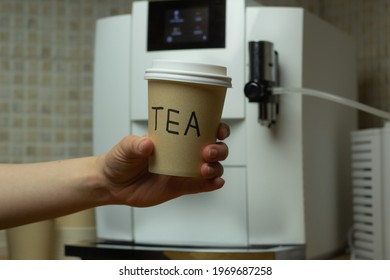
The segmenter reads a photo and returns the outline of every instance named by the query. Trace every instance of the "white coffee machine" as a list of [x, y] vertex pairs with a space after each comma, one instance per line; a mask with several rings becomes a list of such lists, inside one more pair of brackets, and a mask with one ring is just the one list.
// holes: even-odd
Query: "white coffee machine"
[[267, 246], [303, 246], [305, 258], [322, 258], [337, 251], [345, 245], [347, 231], [351, 224], [351, 194], [349, 148], [349, 132], [357, 128], [356, 112], [328, 102], [308, 97], [284, 95], [279, 97], [277, 121], [270, 127], [259, 125], [259, 105], [248, 101], [244, 94], [244, 88], [249, 79], [249, 63], [248, 44], [252, 41], [270, 41], [278, 54], [279, 85], [284, 87], [311, 88], [329, 92], [352, 99], [356, 98], [356, 74], [354, 48], [351, 40], [327, 23], [300, 8], [266, 7], [244, 0], [137, 1], [133, 3], [132, 14], [106, 18], [97, 21], [94, 79], [94, 154], [103, 154], [127, 134], [144, 135], [147, 131], [147, 83], [144, 79], [144, 70], [150, 67], [153, 59], [172, 59], [226, 66], [234, 87], [228, 90], [222, 119], [231, 126], [231, 135], [227, 141], [230, 151], [229, 158], [224, 162], [226, 186], [215, 192], [185, 196], [151, 208], [133, 208], [125, 206], [105, 206], [97, 209], [97, 223], [98, 237], [104, 240], [129, 242], [133, 244], [182, 248], [234, 249], [263, 248]]

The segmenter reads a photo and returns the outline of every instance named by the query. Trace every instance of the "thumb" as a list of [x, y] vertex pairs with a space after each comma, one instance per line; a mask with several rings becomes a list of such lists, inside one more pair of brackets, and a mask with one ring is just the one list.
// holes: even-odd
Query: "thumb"
[[154, 145], [151, 139], [146, 137], [131, 136], [127, 136], [121, 141], [123, 153], [125, 154], [127, 158], [131, 158], [148, 157], [152, 152], [154, 148]]
[[137, 145], [138, 150], [140, 153], [140, 155], [147, 156], [151, 155], [152, 151], [153, 153], [154, 145], [151, 139], [146, 137], [139, 137], [138, 142], [138, 147]]

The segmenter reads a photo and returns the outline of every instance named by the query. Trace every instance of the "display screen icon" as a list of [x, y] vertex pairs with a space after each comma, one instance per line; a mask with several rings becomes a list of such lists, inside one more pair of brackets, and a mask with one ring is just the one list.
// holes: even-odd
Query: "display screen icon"
[[208, 42], [208, 34], [209, 26], [208, 13], [209, 15], [208, 7], [193, 7], [195, 8], [177, 9], [167, 10], [165, 18], [165, 39], [166, 43], [177, 43], [200, 42]]

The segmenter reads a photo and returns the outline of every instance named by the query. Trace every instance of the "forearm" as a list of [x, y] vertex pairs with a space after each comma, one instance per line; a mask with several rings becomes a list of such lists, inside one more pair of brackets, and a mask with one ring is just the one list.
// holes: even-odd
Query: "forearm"
[[101, 176], [99, 163], [96, 157], [90, 157], [76, 159], [43, 163], [29, 164], [6, 164], [0, 165], [0, 229], [11, 227], [40, 220], [52, 218], [72, 213], [96, 206], [105, 204], [108, 196], [103, 185], [104, 181]]

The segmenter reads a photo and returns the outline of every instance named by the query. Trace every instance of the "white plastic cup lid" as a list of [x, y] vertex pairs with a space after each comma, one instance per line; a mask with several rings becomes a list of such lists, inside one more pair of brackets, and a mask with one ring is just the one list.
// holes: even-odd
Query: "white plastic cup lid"
[[164, 60], [160, 59], [158, 60], [154, 60], [152, 64], [152, 68], [147, 69], [145, 72], [145, 80], [165, 80], [203, 84], [219, 86], [230, 88], [232, 87], [231, 78], [227, 76], [227, 71], [226, 67], [215, 65], [169, 60]]

